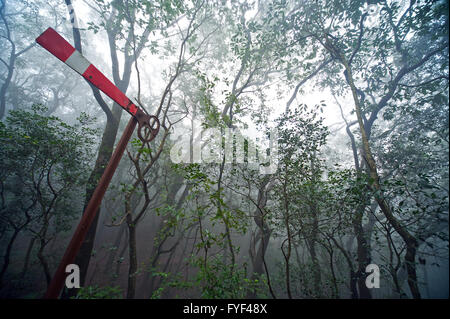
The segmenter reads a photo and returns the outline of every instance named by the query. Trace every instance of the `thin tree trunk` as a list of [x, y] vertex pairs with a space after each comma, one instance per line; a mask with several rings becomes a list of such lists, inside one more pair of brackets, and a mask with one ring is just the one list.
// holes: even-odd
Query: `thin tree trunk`
[[340, 298], [339, 297], [339, 293], [337, 284], [337, 280], [334, 268], [333, 253], [333, 251], [331, 247], [329, 251], [328, 250], [330, 261], [330, 268], [332, 276], [332, 281], [333, 285], [332, 292], [332, 297], [336, 299]]
[[357, 282], [357, 276], [354, 270], [353, 264], [351, 258], [345, 249], [339, 244], [335, 238], [331, 237], [329, 237], [334, 243], [337, 248], [341, 251], [345, 258], [347, 262], [349, 269], [349, 281], [351, 296], [352, 299], [358, 299]]
[[32, 250], [36, 239], [36, 237], [33, 237], [30, 241], [28, 246], [26, 254], [23, 268], [21, 274], [21, 278], [24, 278], [26, 273], [28, 269], [29, 262], [31, 255]]
[[[364, 299], [371, 299], [372, 297], [371, 293], [369, 289], [366, 285], [366, 278], [367, 276], [365, 270], [367, 265], [371, 263], [370, 251], [368, 245], [363, 229], [362, 224], [362, 215], [363, 211], [360, 210], [356, 212], [354, 217], [352, 221], [354, 228], [355, 233], [357, 240], [357, 254], [358, 268], [357, 272], [358, 282], [359, 298]], [[362, 210], [365, 208], [361, 208]]]
[[119, 230], [116, 237], [111, 251], [105, 264], [104, 271], [102, 271], [106, 274], [110, 272], [112, 270], [114, 261], [120, 246], [121, 241], [126, 229], [126, 225], [122, 224], [119, 228]]
[[[166, 203], [167, 206], [171, 206], [175, 204], [176, 195], [183, 186], [182, 184], [183, 180], [183, 176], [177, 176], [175, 180], [172, 184], [168, 191]], [[167, 235], [161, 240], [159, 241], [158, 245], [154, 244], [150, 253], [151, 258], [150, 267], [153, 270], [155, 268], [161, 253], [160, 253], [162, 246], [167, 239]], [[144, 279], [142, 284], [144, 287], [149, 287], [149, 296], [152, 296], [154, 289], [154, 278], [153, 274], [147, 274]], [[186, 185], [184, 190], [177, 202], [175, 208], [177, 211], [181, 208], [189, 192], [190, 186]], [[157, 231], [157, 236], [160, 231], [164, 229], [164, 228], [168, 219], [163, 217], [159, 224]]]
[[17, 49], [15, 44], [13, 40], [14, 37], [11, 33], [10, 27], [6, 18], [6, 0], [1, 1], [0, 12], [0, 17], [3, 21], [5, 29], [5, 35], [1, 35], [10, 43], [11, 47], [7, 69], [7, 74], [5, 79], [0, 89], [0, 120], [4, 117], [6, 109], [6, 93], [9, 86], [11, 82], [14, 71], [16, 59], [21, 55], [26, 52], [33, 47], [36, 43], [32, 43], [23, 49], [16, 53]]
[[[118, 278], [120, 274], [120, 270], [122, 263], [123, 258], [124, 260], [124, 256], [129, 246], [128, 243], [128, 239], [126, 235], [125, 237], [125, 241], [123, 245], [123, 247], [118, 256], [118, 258], [116, 261], [116, 265], [115, 272], [113, 276], [113, 278]], [[126, 229], [128, 229], [127, 225], [126, 227], [125, 225]]]
[[15, 227], [14, 232], [9, 241], [6, 250], [4, 257], [3, 256], [4, 262], [2, 268], [0, 272], [0, 288], [4, 287], [3, 286], [3, 279], [6, 272], [10, 263], [10, 257], [13, 245], [18, 235], [21, 230], [21, 228], [16, 228]]
[[4, 117], [6, 109], [6, 93], [9, 86], [10, 85], [13, 74], [14, 67], [15, 61], [15, 56], [12, 52], [9, 61], [8, 71], [7, 76], [5, 80], [0, 89], [0, 120]]
[[2, 5], [0, 8], [0, 16], [4, 23], [6, 31], [6, 39], [9, 40], [11, 46], [11, 50], [8, 63], [7, 70], [7, 74], [5, 80], [2, 85], [0, 89], [0, 121], [4, 117], [6, 109], [6, 93], [11, 81], [13, 75], [15, 62], [16, 58], [16, 48], [14, 43], [11, 39], [11, 37], [8, 23], [5, 16], [6, 10], [6, 1], [2, 1]]
[[40, 242], [40, 246], [38, 251], [37, 256], [43, 268], [47, 284], [47, 288], [50, 284], [51, 280], [51, 275], [48, 263], [44, 255], [44, 250], [46, 245], [45, 240], [45, 238], [41, 238]]
[[128, 282], [127, 295], [127, 299], [133, 299], [135, 296], [136, 285], [137, 267], [137, 262], [136, 239], [136, 225], [133, 223], [131, 214], [127, 214], [127, 221], [129, 233], [129, 263]]
[[313, 273], [314, 295], [315, 297], [320, 298], [322, 294], [321, 283], [321, 274], [319, 261], [317, 255], [316, 248], [316, 244], [318, 236], [318, 226], [319, 228], [318, 222], [317, 209], [313, 202], [311, 209], [312, 216], [313, 220], [312, 228], [311, 237], [309, 241], [309, 250], [311, 257], [313, 265]]
[[[287, 239], [282, 243], [281, 248], [283, 255], [285, 259], [285, 272], [286, 288], [289, 299], [292, 299], [291, 287], [290, 286], [290, 261], [292, 245], [291, 240], [292, 240], [291, 235], [289, 222], [289, 205], [286, 191], [286, 187], [287, 181], [284, 182], [283, 189], [284, 201], [285, 225], [287, 232]], [[288, 244], [287, 252], [284, 251], [283, 246], [287, 240]]]
[[269, 176], [266, 176], [262, 182], [258, 190], [257, 208], [254, 213], [254, 221], [258, 228], [258, 233], [256, 239], [255, 246], [259, 237], [260, 239], [260, 244], [258, 248], [251, 261], [253, 268], [253, 274], [252, 279], [256, 279], [255, 274], [261, 276], [264, 272], [264, 268], [263, 261], [269, 242], [272, 231], [267, 224], [264, 219], [265, 211], [264, 209], [267, 203], [267, 192], [266, 188], [270, 180]]

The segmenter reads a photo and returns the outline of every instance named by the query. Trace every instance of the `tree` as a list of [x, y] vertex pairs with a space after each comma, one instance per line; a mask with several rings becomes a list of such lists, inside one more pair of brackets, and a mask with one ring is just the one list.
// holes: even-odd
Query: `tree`
[[[23, 6], [19, 6], [18, 10], [11, 11], [7, 10], [6, 0], [2, 0], [0, 4], [0, 17], [2, 25], [1, 34], [1, 40], [0, 45], [7, 49], [2, 52], [3, 53], [0, 61], [6, 69], [6, 72], [1, 75], [3, 82], [0, 88], [0, 120], [4, 117], [6, 109], [6, 101], [7, 91], [11, 83], [16, 65], [22, 55], [32, 48], [35, 44], [33, 40], [28, 37], [18, 40], [12, 31], [11, 25], [14, 24], [14, 26], [18, 25], [22, 22], [21, 19], [26, 22], [33, 21], [36, 17], [36, 6], [27, 3]], [[13, 21], [16, 19], [20, 21]]]
[[79, 195], [80, 187], [87, 181], [85, 171], [89, 164], [92, 153], [91, 145], [96, 131], [89, 128], [92, 120], [82, 115], [79, 119], [78, 124], [68, 125], [56, 117], [42, 115], [48, 110], [40, 105], [34, 105], [32, 112], [22, 111], [10, 111], [5, 123], [0, 123], [0, 135], [2, 147], [0, 151], [1, 199], [1, 215], [2, 223], [7, 226], [7, 233], [11, 234], [7, 241], [0, 276], [0, 280], [4, 278], [8, 268], [14, 243], [20, 233], [26, 233], [33, 243], [37, 240], [39, 246], [37, 256], [43, 268], [48, 285], [51, 278], [51, 266], [48, 262], [45, 251], [47, 246], [63, 233], [69, 230], [72, 222], [76, 219], [76, 207], [66, 205], [75, 197]]
[[278, 119], [279, 135], [279, 146], [280, 158], [275, 191], [278, 209], [281, 213], [279, 217], [281, 227], [278, 231], [278, 235], [285, 238], [282, 242], [281, 249], [285, 259], [286, 289], [289, 298], [293, 298], [290, 280], [290, 261], [296, 241], [305, 240], [310, 253], [313, 265], [312, 270], [314, 281], [315, 294], [321, 296], [321, 286], [320, 271], [316, 251], [319, 232], [319, 211], [317, 206], [319, 201], [319, 181], [321, 172], [320, 161], [317, 156], [321, 146], [325, 144], [328, 129], [322, 125], [323, 118], [318, 117], [317, 107], [310, 109], [305, 105], [301, 105], [293, 111], [288, 111]]
[[[411, 2], [403, 8], [396, 2], [390, 4], [384, 2], [378, 6], [380, 13], [375, 24], [368, 21], [369, 12], [362, 10], [360, 1], [322, 1], [296, 6], [288, 13], [289, 23], [279, 22], [284, 28], [285, 32], [291, 32], [292, 43], [300, 43], [303, 47], [308, 46], [315, 56], [320, 55], [329, 57], [337, 67], [331, 70], [330, 75], [339, 76], [331, 83], [343, 89], [345, 82], [352, 94], [362, 145], [361, 155], [364, 160], [364, 164], [371, 176], [370, 187], [379, 206], [388, 220], [407, 245], [405, 257], [409, 277], [408, 281], [412, 294], [416, 298], [420, 298], [415, 267], [415, 262], [418, 240], [393, 212], [384, 195], [384, 191], [380, 183], [380, 174], [369, 141], [373, 125], [380, 112], [391, 105], [402, 80], [413, 76], [440, 55], [445, 55], [445, 50], [448, 46], [445, 25], [448, 25], [448, 18], [443, 9], [445, 5], [441, 3], [432, 4], [428, 2], [422, 3]], [[419, 43], [426, 49], [412, 52], [412, 48]], [[388, 78], [382, 81], [381, 74], [391, 74]], [[387, 56], [395, 57], [392, 61], [386, 60]], [[367, 101], [366, 96], [371, 97], [372, 101]], [[413, 25], [421, 26], [414, 29]], [[445, 74], [438, 78], [445, 78]]]
[[[137, 101], [132, 101], [160, 119], [161, 130], [151, 144], [133, 138], [105, 196], [102, 211], [92, 228], [78, 257], [84, 287], [78, 298], [100, 298], [122, 294], [128, 298], [259, 298], [415, 298], [435, 296], [435, 288], [446, 283], [434, 280], [448, 264], [448, 2], [411, 0], [373, 1], [339, 0], [297, 1], [280, 0], [258, 1], [114, 1], [55, 2], [18, 6], [1, 1], [0, 42], [6, 48], [0, 54], [0, 86], [6, 83], [12, 43], [19, 53], [42, 27], [39, 23], [51, 25], [67, 38], [73, 33], [74, 46], [108, 74], [110, 69], [115, 85]], [[68, 120], [65, 128], [78, 126], [71, 118], [87, 106], [89, 114], [101, 115], [96, 124], [104, 134], [86, 143], [98, 150], [95, 167], [81, 178], [76, 169], [63, 176], [46, 160], [35, 174], [36, 184], [21, 181], [32, 178], [11, 163], [19, 156], [30, 158], [45, 149], [44, 159], [60, 153], [44, 140], [27, 146], [27, 138], [17, 133], [21, 147], [15, 150], [11, 141], [2, 138], [0, 149], [5, 145], [0, 174], [0, 245], [5, 296], [20, 296], [37, 291], [26, 280], [47, 282], [69, 229], [75, 224], [75, 211], [88, 201], [123, 125], [120, 106], [108, 104], [92, 86], [93, 102], [88, 85], [43, 50], [30, 50], [14, 59], [14, 70], [4, 92], [7, 114], [34, 114], [29, 106], [38, 101], [48, 106], [47, 114], [38, 113], [41, 119], [54, 119], [53, 114]], [[382, 289], [372, 289], [366, 286], [368, 264], [376, 264], [380, 270]], [[87, 28], [79, 28], [74, 14], [83, 12]], [[5, 121], [0, 132], [16, 132], [18, 128]], [[277, 128], [276, 149], [265, 144]], [[60, 132], [55, 126], [41, 125], [46, 132]], [[34, 14], [37, 9], [41, 20], [23, 22]], [[59, 188], [77, 179], [70, 192]], [[62, 18], [69, 8], [70, 22]], [[36, 132], [38, 125], [26, 124]]]
[[[163, 26], [160, 31], [164, 32], [166, 26], [170, 24], [177, 18], [181, 11], [181, 4], [177, 1], [161, 6], [168, 10], [159, 10], [160, 3], [131, 1], [127, 1], [124, 3], [114, 2], [106, 4], [102, 1], [98, 1], [92, 9], [103, 19], [99, 25], [91, 23], [90, 28], [97, 32], [101, 29], [105, 29], [108, 39], [112, 66], [113, 82], [125, 94], [130, 82], [133, 64], [137, 64], [138, 59], [148, 40], [151, 33]], [[93, 87], [93, 93], [106, 115], [107, 120], [95, 166], [91, 173], [86, 192], [85, 205], [86, 207], [95, 189], [95, 185], [101, 176], [111, 155], [118, 130], [122, 111], [122, 107], [115, 103], [111, 110], [102, 99], [98, 90]], [[96, 216], [82, 245], [75, 261], [80, 266], [81, 278], [81, 283], [84, 283], [94, 243], [99, 213], [98, 211]], [[81, 42], [78, 28], [73, 23], [74, 40], [76, 40], [75, 46], [81, 51]], [[124, 61], [122, 74], [120, 74], [118, 54], [121, 49], [124, 55]], [[122, 37], [126, 39], [123, 49], [121, 42]]]

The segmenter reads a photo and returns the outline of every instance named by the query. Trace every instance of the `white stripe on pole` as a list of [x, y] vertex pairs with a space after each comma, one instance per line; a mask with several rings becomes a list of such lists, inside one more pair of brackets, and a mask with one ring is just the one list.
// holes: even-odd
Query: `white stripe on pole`
[[72, 54], [65, 62], [65, 63], [77, 72], [82, 75], [87, 69], [91, 64], [79, 51], [75, 50]]

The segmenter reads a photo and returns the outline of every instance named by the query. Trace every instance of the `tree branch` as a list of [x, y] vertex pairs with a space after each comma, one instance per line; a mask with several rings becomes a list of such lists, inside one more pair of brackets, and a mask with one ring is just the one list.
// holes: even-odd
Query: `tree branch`
[[287, 112], [294, 99], [295, 99], [299, 89], [303, 85], [310, 79], [316, 75], [328, 64], [334, 59], [330, 58], [322, 62], [316, 70], [315, 70], [309, 75], [298, 83], [291, 97], [287, 103], [286, 106], [286, 110]]
[[384, 96], [382, 98], [379, 102], [375, 110], [371, 114], [366, 124], [369, 129], [367, 133], [370, 137], [370, 129], [378, 114], [380, 110], [386, 106], [388, 102], [393, 96], [400, 81], [404, 76], [420, 67], [427, 62], [430, 58], [444, 49], [448, 47], [448, 43], [446, 43], [431, 51], [416, 63], [410, 66], [405, 65], [401, 68], [392, 82], [389, 89], [388, 93]]

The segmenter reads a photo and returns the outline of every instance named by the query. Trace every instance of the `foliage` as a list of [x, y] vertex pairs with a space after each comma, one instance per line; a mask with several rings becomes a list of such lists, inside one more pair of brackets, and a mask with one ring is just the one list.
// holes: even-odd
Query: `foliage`
[[[79, 31], [86, 42], [84, 53], [105, 71], [111, 70], [114, 83], [160, 119], [160, 133], [150, 144], [133, 137], [123, 157], [102, 206], [109, 228], [99, 237], [105, 244], [92, 255], [91, 268], [103, 283], [100, 267], [124, 284], [127, 298], [135, 298], [135, 293], [153, 299], [184, 296], [188, 298], [369, 298], [434, 296], [434, 287], [445, 293], [442, 281], [432, 277], [443, 273], [448, 262], [448, 142], [449, 126], [448, 1], [270, 0], [266, 1], [90, 0], [73, 6], [86, 23]], [[81, 212], [84, 188], [92, 188], [96, 173], [100, 175], [113, 147], [121, 111], [118, 105], [111, 107], [91, 181], [86, 183], [99, 133], [89, 127], [103, 125], [104, 117], [95, 122], [79, 111], [87, 105], [92, 115], [101, 109], [85, 97], [87, 86], [43, 50], [32, 49], [34, 33], [49, 24], [71, 41], [71, 33], [62, 1], [24, 3], [24, 7], [0, 3], [0, 46], [7, 48], [0, 53], [1, 96], [8, 117], [0, 122], [0, 246], [3, 262], [0, 269], [0, 294], [32, 296], [35, 282], [45, 283], [38, 274], [25, 274], [27, 269], [43, 268], [47, 284], [63, 249], [63, 239]], [[263, 143], [252, 136], [265, 136], [275, 127], [278, 131], [277, 171], [263, 176], [258, 169], [262, 163], [249, 163], [251, 147], [255, 146], [260, 160]], [[209, 145], [202, 131], [209, 128], [230, 129], [247, 136], [241, 146], [245, 154], [243, 164], [232, 161], [223, 151], [224, 137]], [[217, 155], [215, 162], [172, 164], [171, 149], [179, 138], [189, 141], [190, 153], [195, 145]], [[79, 298], [121, 298], [120, 288], [92, 286], [81, 289]], [[365, 289], [365, 267], [372, 262], [380, 267], [383, 289]], [[81, 117], [69, 124], [50, 114], [61, 114], [64, 118]], [[103, 45], [110, 47], [109, 60], [104, 55]], [[28, 108], [36, 100], [49, 107], [36, 106]], [[232, 154], [238, 153], [237, 138]]]
[[[43, 216], [51, 211], [59, 222], [62, 222], [72, 215], [69, 208], [62, 209], [77, 185], [82, 185], [87, 179], [85, 168], [90, 165], [93, 139], [96, 131], [89, 127], [91, 120], [84, 115], [80, 116], [78, 124], [70, 125], [56, 117], [42, 115], [46, 109], [39, 105], [35, 105], [31, 111], [11, 111], [5, 123], [0, 123], [1, 134], [0, 169], [2, 180], [2, 192], [8, 192], [8, 196], [2, 198], [2, 217], [5, 212], [11, 213], [19, 207], [25, 210], [28, 205], [39, 205], [33, 217]], [[58, 223], [61, 228], [56, 230], [58, 232], [71, 226]], [[23, 218], [17, 210], [13, 218]]]
[[111, 286], [100, 287], [95, 285], [93, 286], [81, 287], [76, 297], [72, 297], [72, 299], [122, 299], [122, 290], [117, 286], [109, 287]]
[[238, 267], [235, 271], [228, 264], [224, 264], [220, 255], [217, 255], [212, 258], [211, 257], [205, 265], [201, 258], [194, 260], [194, 264], [199, 267], [199, 270], [196, 277], [196, 282], [201, 290], [201, 298], [210, 299], [245, 299], [249, 291], [257, 289], [259, 285], [259, 280], [257, 279], [250, 280], [247, 276], [246, 267]]
[[2, 223], [2, 245], [5, 249], [3, 266], [1, 274], [3, 276], [8, 266], [13, 244], [19, 233], [24, 232], [39, 244], [38, 256], [40, 262], [44, 268], [45, 275], [49, 280], [50, 273], [44, 252], [47, 245], [70, 229], [80, 207], [73, 204], [73, 200], [79, 195], [80, 186], [84, 184], [87, 178], [86, 169], [91, 163], [93, 137], [97, 131], [90, 128], [91, 119], [83, 114], [78, 118], [78, 123], [71, 125], [54, 116], [45, 116], [46, 108], [40, 105], [34, 105], [32, 110], [10, 111], [5, 123], [0, 122], [0, 190], [1, 194], [0, 211], [0, 216]]

